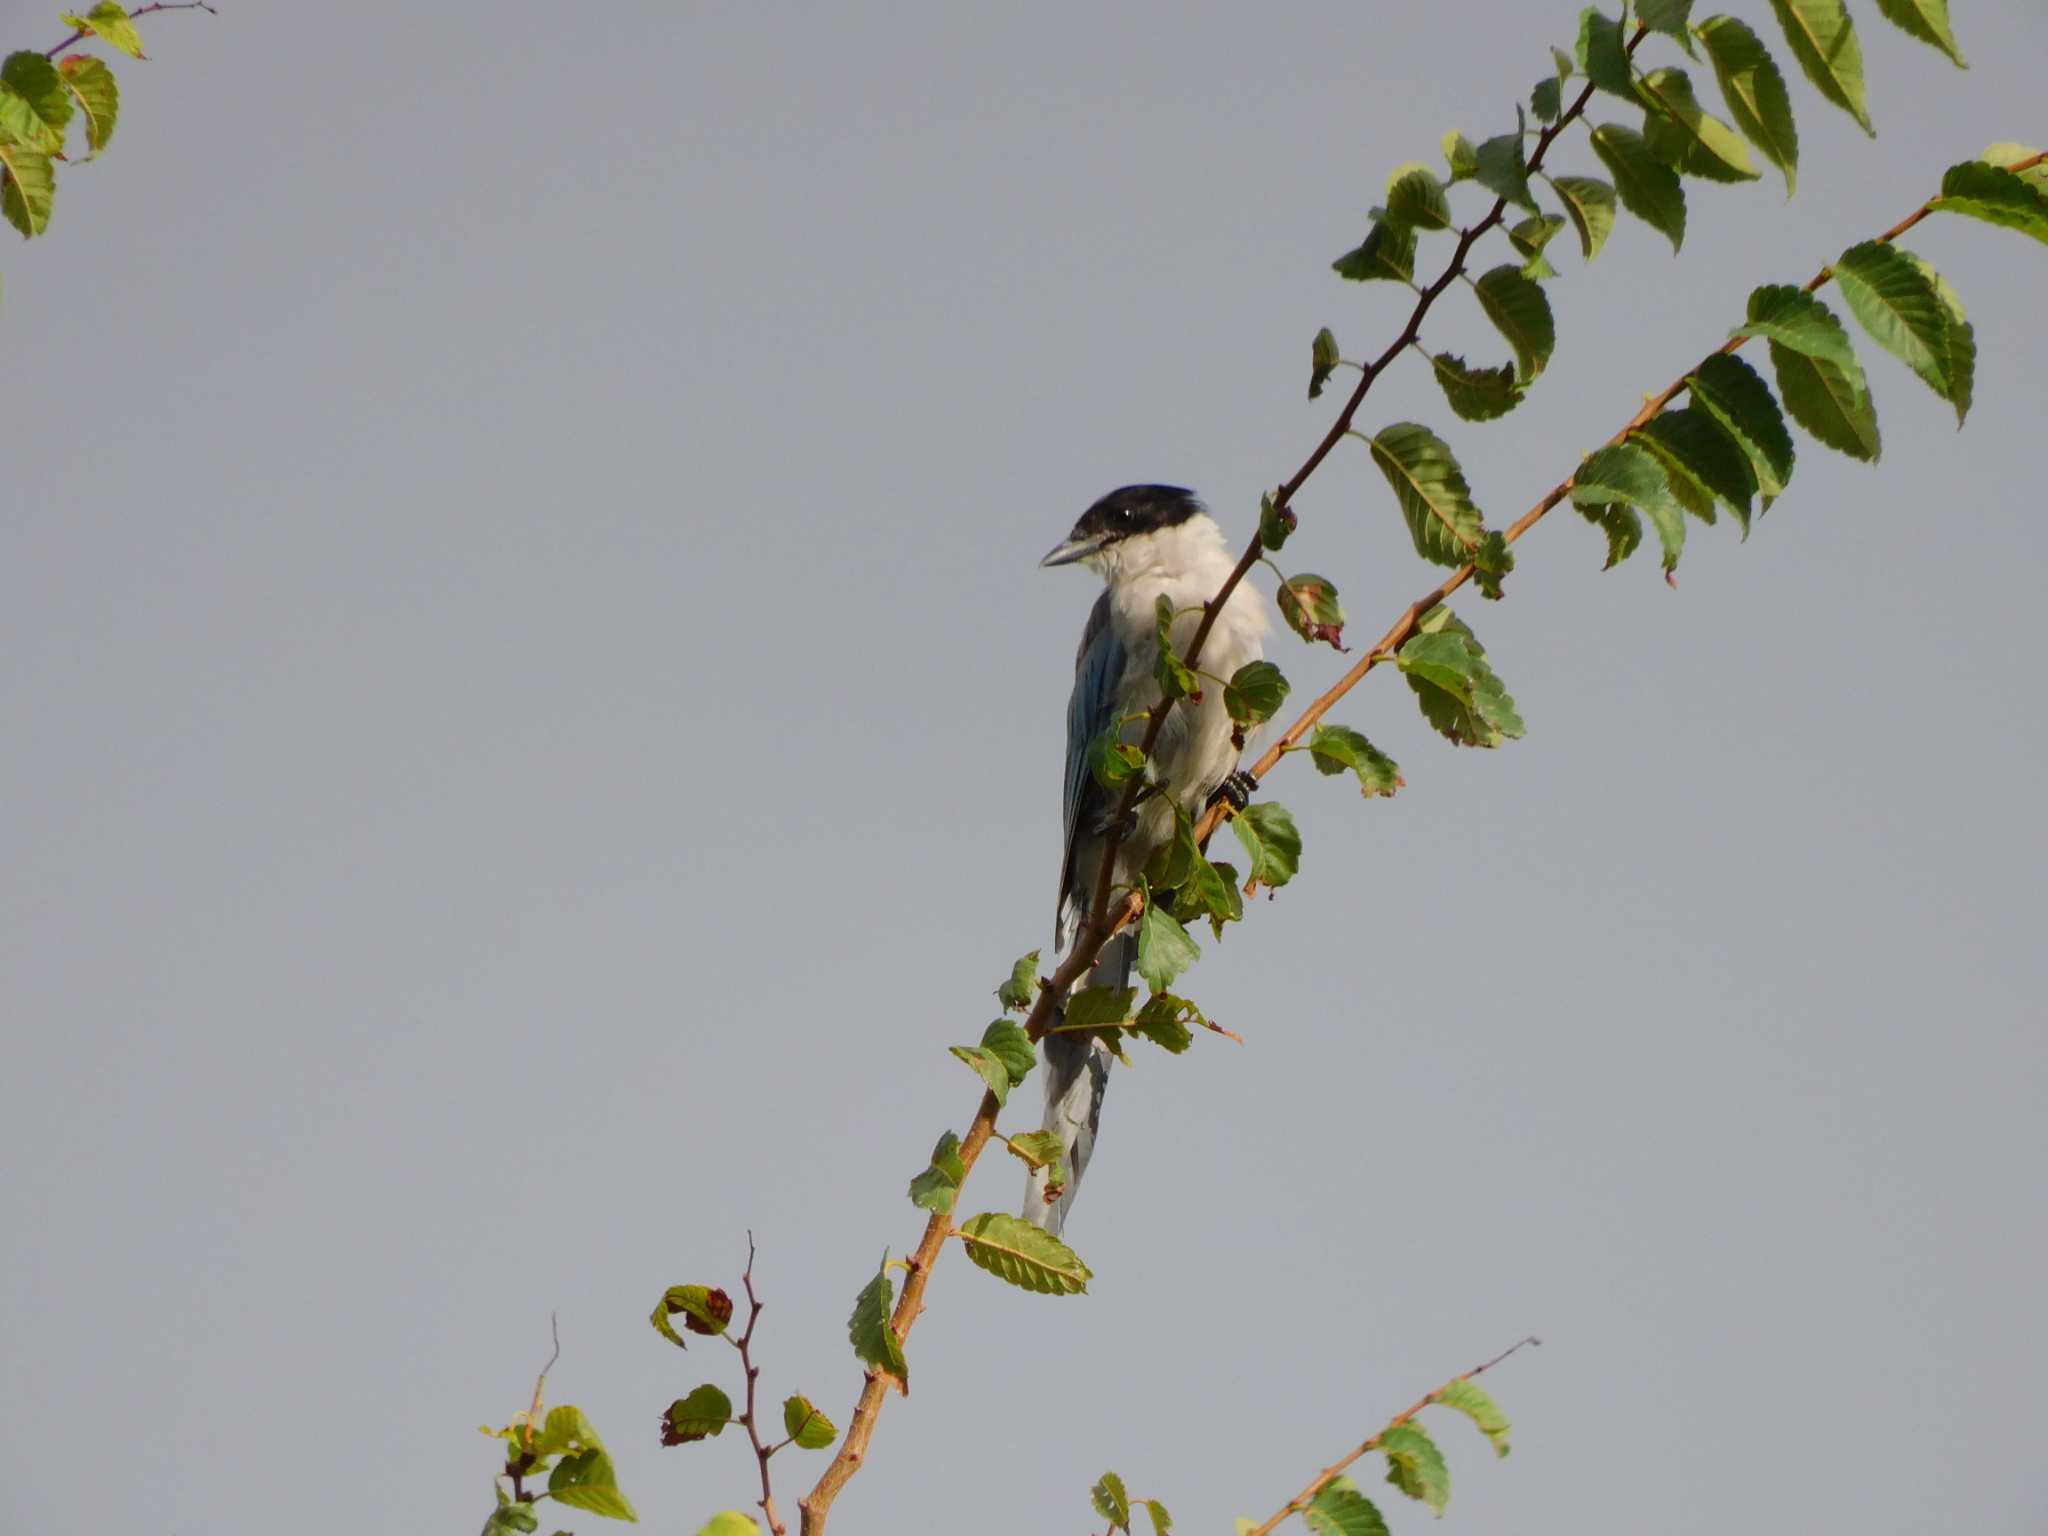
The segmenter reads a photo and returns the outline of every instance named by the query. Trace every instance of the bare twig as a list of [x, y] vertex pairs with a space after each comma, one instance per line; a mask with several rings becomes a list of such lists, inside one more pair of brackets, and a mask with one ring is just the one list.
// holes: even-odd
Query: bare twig
[[759, 1369], [752, 1361], [750, 1351], [756, 1325], [763, 1308], [754, 1287], [752, 1272], [756, 1249], [753, 1234], [748, 1231], [748, 1262], [743, 1275], [743, 1285], [749, 1305], [748, 1325], [737, 1340], [729, 1339], [741, 1357], [746, 1384], [744, 1409], [739, 1421], [745, 1428], [757, 1459], [761, 1488], [760, 1507], [773, 1536], [786, 1536], [787, 1528], [775, 1512], [769, 1465], [772, 1456], [786, 1441], [774, 1446], [766, 1446], [759, 1431], [756, 1406], [756, 1387]]
[[[158, 12], [198, 9], [215, 16], [219, 14], [214, 5], [205, 0], [181, 0], [181, 3], [152, 3], [127, 12], [129, 20]], [[46, 52], [45, 57], [54, 58], [61, 52], [76, 43], [97, 35], [89, 28], [79, 28]]]
[[1457, 1376], [1423, 1397], [1389, 1422], [1387, 1426], [1318, 1474], [1294, 1499], [1246, 1536], [1266, 1536], [1289, 1517], [1307, 1508], [1317, 1495], [1355, 1462], [1379, 1447], [1387, 1431], [1411, 1421], [1425, 1408], [1441, 1400], [1444, 1394], [1457, 1384], [1475, 1378], [1496, 1366], [1526, 1346], [1540, 1346], [1541, 1340], [1529, 1335], [1491, 1359]]

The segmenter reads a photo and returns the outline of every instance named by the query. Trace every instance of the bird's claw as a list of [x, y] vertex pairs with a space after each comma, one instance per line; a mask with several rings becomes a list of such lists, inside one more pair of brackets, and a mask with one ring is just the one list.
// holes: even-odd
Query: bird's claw
[[1257, 779], [1247, 771], [1239, 770], [1229, 775], [1209, 796], [1208, 805], [1212, 806], [1226, 801], [1234, 812], [1242, 812], [1250, 803], [1257, 785]]

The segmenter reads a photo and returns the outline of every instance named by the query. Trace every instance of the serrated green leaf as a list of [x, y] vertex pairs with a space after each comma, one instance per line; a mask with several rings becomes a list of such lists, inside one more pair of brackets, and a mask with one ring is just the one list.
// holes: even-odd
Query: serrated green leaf
[[1460, 356], [1442, 352], [1431, 357], [1433, 370], [1451, 408], [1462, 419], [1480, 421], [1495, 419], [1506, 414], [1519, 404], [1524, 394], [1514, 366], [1505, 364], [1495, 368], [1472, 368]]
[[1394, 492], [1419, 556], [1436, 564], [1455, 567], [1467, 563], [1483, 534], [1483, 519], [1454, 455], [1446, 444], [1427, 428], [1415, 423], [1395, 423], [1369, 439], [1373, 457]]
[[1131, 1027], [1134, 1032], [1173, 1054], [1179, 1054], [1189, 1049], [1193, 1036], [1185, 1021], [1190, 1018], [1202, 1023], [1202, 1011], [1189, 1000], [1164, 992], [1154, 993], [1139, 1012]]
[[1933, 210], [1955, 213], [2019, 231], [2048, 244], [2048, 194], [2013, 171], [1979, 161], [1966, 161], [1951, 167], [1944, 175], [1940, 196], [1931, 202]]
[[1412, 282], [1417, 249], [1416, 234], [1411, 228], [1377, 219], [1361, 245], [1335, 260], [1332, 267], [1340, 276], [1353, 281], [1389, 280], [1404, 283]]
[[1682, 244], [1686, 221], [1686, 203], [1677, 173], [1654, 156], [1640, 134], [1620, 125], [1604, 124], [1592, 129], [1592, 146], [1612, 175], [1623, 206], [1637, 217], [1668, 236], [1676, 253]]
[[978, 1267], [1022, 1289], [1048, 1295], [1070, 1295], [1084, 1292], [1092, 1273], [1069, 1247], [1046, 1231], [1015, 1216], [992, 1212], [973, 1217], [958, 1229], [970, 1260]]
[[1880, 345], [1901, 359], [1943, 399], [1953, 401], [1947, 309], [1927, 272], [1910, 255], [1888, 243], [1864, 242], [1845, 251], [1834, 265], [1835, 280], [1851, 313]]
[[978, 1046], [956, 1046], [949, 1048], [950, 1053], [967, 1065], [983, 1080], [999, 1106], [1006, 1103], [1008, 1093], [1012, 1085], [1007, 1068], [993, 1052]]
[[1958, 295], [1946, 279], [1929, 264], [1912, 252], [1901, 250], [1901, 254], [1929, 281], [1943, 307], [1946, 321], [1947, 356], [1942, 366], [1922, 378], [1935, 387], [1937, 378], [1947, 382], [1947, 397], [1956, 409], [1959, 429], [1963, 423], [1973, 398], [1976, 346], [1973, 329]]
[[1947, 0], [1876, 0], [1878, 10], [1884, 17], [1909, 35], [1943, 52], [1960, 68], [1968, 68], [1953, 34], [1949, 18]]
[[959, 1153], [959, 1139], [952, 1131], [946, 1131], [937, 1141], [928, 1167], [910, 1182], [908, 1193], [913, 1205], [939, 1215], [950, 1214], [966, 1171]]
[[1490, 748], [1524, 734], [1524, 727], [1511, 697], [1486, 660], [1486, 653], [1470, 629], [1447, 608], [1439, 604], [1418, 620], [1417, 631], [1395, 657], [1430, 724], [1454, 744]]
[[1230, 825], [1249, 856], [1248, 880], [1272, 888], [1287, 884], [1298, 871], [1302, 843], [1300, 835], [1290, 814], [1276, 802], [1265, 801], [1252, 804], [1231, 818]]
[[50, 157], [17, 143], [0, 142], [0, 184], [0, 211], [26, 239], [43, 233], [50, 219], [54, 196], [54, 170]]
[[1826, 99], [1850, 113], [1869, 136], [1876, 136], [1866, 108], [1863, 58], [1852, 20], [1842, 0], [1770, 0], [1792, 52], [1805, 74]]
[[[2048, 192], [2048, 162], [2039, 161], [2040, 150], [2028, 145], [2009, 141], [1990, 144], [1979, 158], [1984, 162], [2000, 168], [2012, 170], [2037, 189]], [[2025, 169], [2018, 169], [2024, 163]]]
[[1546, 125], [1557, 121], [1562, 111], [1562, 83], [1555, 77], [1550, 77], [1538, 82], [1531, 92], [1530, 103], [1531, 109], [1538, 120]]
[[1281, 709], [1290, 691], [1290, 684], [1276, 665], [1262, 660], [1246, 664], [1233, 673], [1225, 692], [1226, 709], [1233, 720], [1246, 725], [1261, 723], [1271, 718]]
[[998, 987], [996, 994], [1003, 1007], [1008, 1010], [1028, 1012], [1035, 999], [1039, 984], [1038, 969], [1041, 951], [1033, 950], [1015, 962], [1010, 976]]
[[1064, 1004], [1064, 1024], [1073, 1029], [1086, 1029], [1121, 1026], [1129, 1020], [1136, 993], [1136, 988], [1088, 987], [1071, 992]]
[[1518, 376], [1525, 385], [1541, 374], [1555, 349], [1555, 324], [1550, 305], [1540, 285], [1512, 265], [1499, 265], [1478, 278], [1474, 288], [1483, 310], [1509, 342], [1517, 358]]
[[563, 1504], [586, 1510], [605, 1518], [637, 1523], [637, 1513], [617, 1486], [615, 1470], [607, 1452], [593, 1449], [565, 1459], [556, 1465], [549, 1479], [549, 1496]]
[[1794, 445], [1777, 402], [1761, 376], [1743, 360], [1723, 352], [1710, 355], [1686, 381], [1693, 402], [1706, 410], [1727, 430], [1751, 461], [1766, 508], [1787, 487], [1795, 463]]
[[95, 155], [103, 149], [111, 138], [118, 120], [119, 94], [115, 77], [103, 61], [87, 55], [70, 55], [60, 61], [58, 67], [64, 85], [74, 98], [84, 117], [88, 148]]
[[1451, 226], [1450, 210], [1443, 186], [1433, 172], [1418, 162], [1410, 162], [1399, 167], [1390, 175], [1387, 186], [1386, 218], [1390, 222], [1413, 230], [1428, 231], [1446, 230]]
[[1285, 578], [1276, 593], [1276, 604], [1283, 618], [1295, 633], [1310, 643], [1325, 642], [1340, 651], [1344, 616], [1336, 586], [1327, 579], [1311, 572]]
[[848, 1322], [848, 1335], [857, 1358], [884, 1377], [893, 1378], [901, 1392], [908, 1393], [908, 1369], [901, 1343], [889, 1321], [893, 1300], [893, 1287], [887, 1271], [888, 1255], [886, 1249], [876, 1274], [859, 1293]]
[[1515, 557], [1501, 530], [1489, 530], [1473, 554], [1472, 563], [1475, 582], [1486, 600], [1500, 600], [1503, 595], [1503, 580], [1515, 567]]
[[1748, 455], [1713, 415], [1698, 406], [1664, 410], [1631, 437], [1660, 458], [1675, 496], [1690, 510], [1711, 524], [1717, 500], [1726, 503], [1746, 531], [1757, 486], [1755, 470]]
[[538, 1521], [530, 1503], [512, 1501], [503, 1489], [498, 1488], [498, 1508], [493, 1510], [481, 1532], [481, 1536], [503, 1536], [509, 1532], [527, 1536], [537, 1531]]
[[1297, 526], [1297, 520], [1291, 509], [1278, 505], [1271, 493], [1262, 494], [1259, 533], [1262, 546], [1269, 552], [1278, 551]]
[[1148, 860], [1143, 876], [1155, 890], [1170, 891], [1176, 889], [1190, 878], [1200, 854], [1194, 840], [1192, 822], [1184, 808], [1175, 803], [1171, 806], [1174, 822], [1172, 834]]
[[1622, 504], [1582, 505], [1578, 509], [1588, 522], [1599, 528], [1607, 535], [1608, 557], [1604, 568], [1611, 569], [1628, 558], [1641, 543], [1643, 534], [1641, 518], [1632, 508]]
[[695, 1321], [694, 1331], [709, 1336], [723, 1335], [728, 1329], [732, 1304], [722, 1291], [700, 1285], [679, 1285], [667, 1288], [654, 1313], [653, 1322], [657, 1330], [680, 1346], [685, 1343], [667, 1322], [668, 1317], [679, 1312]]
[[1426, 1504], [1437, 1514], [1442, 1514], [1450, 1495], [1448, 1468], [1440, 1451], [1422, 1427], [1412, 1421], [1390, 1426], [1381, 1434], [1379, 1447], [1389, 1466], [1387, 1481], [1408, 1496]]
[[1166, 1536], [1172, 1527], [1172, 1518], [1165, 1506], [1157, 1499], [1147, 1499], [1140, 1502], [1147, 1511], [1153, 1528], [1154, 1536]]
[[604, 1450], [604, 1446], [596, 1431], [579, 1407], [562, 1405], [551, 1409], [546, 1414], [541, 1431], [530, 1450], [536, 1460], [545, 1460], [558, 1455], [579, 1453], [589, 1449]]
[[1476, 167], [1476, 153], [1471, 144], [1462, 133], [1456, 130], [1445, 132], [1440, 142], [1449, 171], [1449, 178], [1453, 183], [1471, 177]]
[[1743, 142], [1734, 129], [1705, 111], [1698, 103], [1689, 76], [1681, 69], [1665, 68], [1647, 73], [1637, 85], [1647, 107], [1643, 137], [1652, 154], [1674, 169], [1705, 179], [1723, 182], [1754, 181], [1759, 175]]
[[1616, 193], [1612, 185], [1600, 179], [1572, 176], [1546, 178], [1564, 202], [1568, 214], [1581, 240], [1583, 258], [1589, 262], [1596, 257], [1612, 230], [1615, 221]]
[[1195, 865], [1189, 879], [1178, 891], [1175, 907], [1176, 913], [1185, 921], [1206, 916], [1219, 939], [1225, 923], [1242, 919], [1243, 909], [1234, 869], [1227, 865], [1217, 865], [1202, 857]]
[[1752, 291], [1748, 301], [1748, 322], [1730, 333], [1734, 336], [1766, 338], [1801, 353], [1846, 365], [1855, 364], [1854, 350], [1846, 329], [1822, 301], [1803, 289], [1787, 285], [1764, 285]]
[[1176, 699], [1190, 696], [1200, 691], [1200, 684], [1196, 673], [1181, 660], [1173, 640], [1172, 631], [1176, 615], [1175, 604], [1162, 593], [1155, 602], [1156, 652], [1154, 674], [1165, 698]]
[[707, 1383], [694, 1388], [686, 1397], [673, 1401], [665, 1416], [668, 1428], [679, 1439], [689, 1441], [718, 1436], [733, 1419], [732, 1404], [729, 1397], [716, 1385]]
[[1318, 331], [1312, 342], [1312, 370], [1308, 393], [1309, 399], [1319, 398], [1325, 386], [1341, 360], [1336, 340], [1329, 328], [1325, 327]]
[[[1539, 257], [1550, 242], [1565, 226], [1566, 220], [1560, 215], [1541, 213], [1519, 221], [1507, 230], [1511, 244], [1527, 261], [1532, 262]], [[1536, 275], [1525, 266], [1524, 273], [1530, 276]]]
[[141, 37], [124, 8], [108, 0], [102, 0], [83, 15], [67, 13], [61, 17], [62, 22], [80, 31], [89, 31], [137, 60], [145, 58]]
[[1023, 1027], [1007, 1018], [1000, 1018], [988, 1024], [980, 1045], [995, 1056], [1008, 1072], [1012, 1086], [1021, 1085], [1037, 1062], [1036, 1049]]
[[[1472, 174], [1478, 184], [1506, 202], [1534, 213], [1539, 209], [1530, 191], [1522, 125], [1517, 132], [1493, 137], [1483, 142], [1474, 153], [1474, 168]], [[1522, 116], [1518, 110], [1518, 125]]]
[[739, 1511], [725, 1511], [717, 1514], [697, 1532], [695, 1536], [760, 1536], [760, 1526], [751, 1517]]
[[1619, 504], [1633, 508], [1648, 518], [1657, 532], [1664, 551], [1663, 569], [1674, 571], [1684, 548], [1685, 522], [1682, 508], [1672, 495], [1661, 462], [1639, 446], [1625, 444], [1601, 448], [1587, 458], [1575, 475], [1571, 495], [1575, 506], [1595, 511]]
[[1576, 65], [1598, 89], [1633, 101], [1631, 71], [1621, 24], [1604, 16], [1597, 8], [1589, 7], [1581, 13], [1576, 48]]
[[1087, 764], [1092, 777], [1098, 785], [1112, 792], [1119, 792], [1128, 780], [1142, 773], [1145, 762], [1144, 754], [1139, 745], [1122, 740], [1124, 721], [1113, 721], [1092, 739], [1087, 750]]
[[1136, 965], [1137, 972], [1155, 992], [1167, 990], [1174, 980], [1200, 958], [1199, 948], [1183, 926], [1173, 917], [1161, 900], [1152, 899], [1148, 892], [1145, 906], [1139, 920]]
[[811, 1450], [822, 1449], [832, 1444], [837, 1438], [836, 1428], [830, 1419], [818, 1410], [803, 1395], [792, 1395], [784, 1401], [783, 1418], [786, 1434], [798, 1449]]
[[1796, 420], [1820, 441], [1853, 457], [1875, 463], [1882, 448], [1874, 408], [1863, 373], [1846, 330], [1832, 311], [1810, 293], [1785, 285], [1766, 285], [1751, 292], [1748, 324], [1735, 334], [1766, 337], [1785, 406]]
[[1667, 34], [1679, 42], [1690, 54], [1691, 43], [1687, 28], [1693, 0], [1637, 0], [1636, 11], [1637, 21], [1647, 30]]
[[1320, 1491], [1303, 1513], [1304, 1522], [1315, 1536], [1389, 1536], [1388, 1528], [1378, 1509], [1358, 1489], [1351, 1478], [1339, 1476]]
[[1131, 1516], [1130, 1503], [1122, 1480], [1115, 1472], [1106, 1472], [1090, 1490], [1092, 1504], [1097, 1514], [1110, 1522], [1112, 1526], [1128, 1530]]
[[55, 63], [39, 52], [24, 50], [8, 55], [0, 65], [0, 138], [10, 139], [28, 149], [54, 156], [62, 154], [65, 130], [74, 112], [74, 101]]
[[1786, 82], [1759, 36], [1740, 19], [1715, 15], [1693, 29], [1704, 45], [1734, 123], [1757, 150], [1783, 173], [1788, 197], [1796, 188], [1798, 153], [1797, 132]]
[[1058, 1132], [1041, 1130], [1009, 1136], [1005, 1143], [1011, 1152], [1033, 1169], [1057, 1165], [1064, 1156], [1065, 1148]]
[[1393, 795], [1403, 783], [1397, 764], [1374, 746], [1364, 735], [1349, 727], [1338, 725], [1317, 725], [1307, 744], [1314, 765], [1323, 775], [1334, 775], [1349, 771], [1356, 772], [1364, 798]]
[[1510, 1423], [1489, 1394], [1469, 1378], [1451, 1383], [1438, 1394], [1437, 1402], [1463, 1414], [1485, 1435], [1498, 1457], [1509, 1455]]

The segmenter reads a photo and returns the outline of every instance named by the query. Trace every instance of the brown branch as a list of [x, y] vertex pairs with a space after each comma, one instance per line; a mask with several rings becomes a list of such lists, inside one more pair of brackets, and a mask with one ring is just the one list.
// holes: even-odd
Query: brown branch
[[759, 1432], [756, 1414], [756, 1388], [759, 1369], [751, 1360], [750, 1347], [763, 1306], [756, 1293], [752, 1278], [755, 1249], [753, 1234], [748, 1232], [749, 1253], [742, 1284], [750, 1307], [746, 1329], [737, 1340], [731, 1340], [741, 1359], [746, 1383], [745, 1407], [739, 1421], [745, 1428], [757, 1459], [761, 1488], [760, 1507], [773, 1536], [786, 1536], [786, 1528], [774, 1509], [769, 1462], [777, 1447], [766, 1446]]
[[1530, 1335], [1491, 1359], [1457, 1376], [1426, 1395], [1390, 1421], [1388, 1425], [1322, 1471], [1293, 1499], [1246, 1536], [1267, 1536], [1289, 1517], [1307, 1508], [1318, 1494], [1355, 1462], [1379, 1447], [1388, 1431], [1412, 1420], [1425, 1408], [1441, 1400], [1444, 1394], [1457, 1384], [1475, 1378], [1496, 1366], [1526, 1346], [1540, 1346], [1541, 1340]]
[[[130, 21], [157, 12], [199, 9], [217, 17], [219, 11], [207, 0], [181, 0], [181, 3], [152, 3], [126, 13]], [[89, 28], [80, 28], [45, 52], [45, 57], [54, 59], [60, 52], [78, 42], [98, 35]]]

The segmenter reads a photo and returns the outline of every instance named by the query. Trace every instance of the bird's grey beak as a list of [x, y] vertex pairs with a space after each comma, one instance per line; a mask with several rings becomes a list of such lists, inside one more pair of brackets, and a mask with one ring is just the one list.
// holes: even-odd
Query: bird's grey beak
[[1107, 541], [1103, 534], [1071, 537], [1054, 547], [1041, 561], [1041, 567], [1054, 567], [1081, 561], [1100, 550]]

